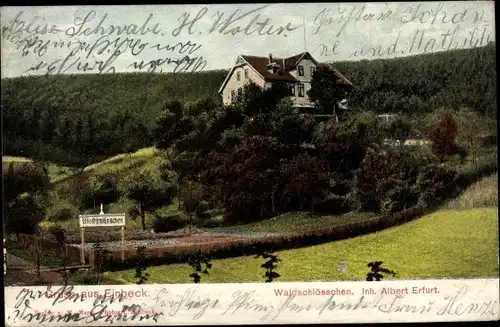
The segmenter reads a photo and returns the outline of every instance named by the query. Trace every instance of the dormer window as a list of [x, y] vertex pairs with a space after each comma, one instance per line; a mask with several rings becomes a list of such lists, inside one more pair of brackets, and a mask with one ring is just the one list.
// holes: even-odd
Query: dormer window
[[267, 68], [269, 73], [271, 73], [276, 74], [280, 69], [279, 65], [275, 63], [270, 63], [272, 64], [267, 64], [266, 67]]
[[298, 68], [298, 72], [299, 76], [304, 76], [304, 67], [301, 65], [299, 65]]
[[244, 74], [245, 79], [249, 78], [248, 77], [248, 69], [245, 69]]
[[240, 81], [241, 79], [241, 72], [238, 71], [237, 74], [237, 81]]

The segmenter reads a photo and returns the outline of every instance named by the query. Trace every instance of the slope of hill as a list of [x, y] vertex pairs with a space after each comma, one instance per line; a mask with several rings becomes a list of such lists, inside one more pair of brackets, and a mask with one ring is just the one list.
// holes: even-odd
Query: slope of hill
[[47, 76], [36, 76], [2, 79], [2, 110], [4, 121], [4, 153], [15, 156], [32, 157], [64, 165], [83, 166], [102, 160], [114, 154], [133, 151], [152, 144], [150, 131], [163, 106], [167, 101], [174, 100], [189, 102], [207, 98], [218, 100], [217, 92], [228, 71], [208, 71], [199, 73], [155, 74], [70, 75]]
[[337, 62], [332, 64], [356, 85], [350, 97], [350, 103], [353, 108], [367, 109], [380, 113], [402, 112], [408, 114], [419, 114], [432, 111], [440, 107], [455, 108], [468, 107], [480, 113], [496, 117], [496, 55], [495, 42], [485, 47], [459, 50], [412, 56], [387, 60], [364, 60], [357, 62]]
[[[124, 180], [138, 172], [143, 171], [147, 171], [155, 174], [159, 174], [161, 165], [167, 163], [166, 158], [159, 153], [152, 147], [140, 149], [134, 153], [120, 154], [106, 159], [88, 166], [80, 171], [75, 170], [70, 174], [52, 183], [52, 204], [47, 213], [47, 217], [55, 213], [62, 208], [72, 208], [75, 218], [60, 222], [67, 230], [72, 231], [78, 230], [78, 219], [76, 219], [76, 213], [93, 213], [99, 213], [99, 203], [94, 203], [94, 206], [83, 205], [85, 202], [86, 193], [93, 180], [100, 176], [107, 174], [112, 174], [116, 177], [116, 181]], [[130, 208], [135, 208], [138, 206], [121, 194], [116, 200], [105, 206], [105, 211], [109, 213], [116, 213], [129, 212]], [[156, 208], [162, 212], [178, 212], [177, 202], [173, 204], [165, 204], [162, 208]], [[132, 229], [140, 228], [138, 219], [134, 215], [133, 219], [128, 219], [126, 227]], [[146, 219], [148, 226], [153, 218], [151, 213], [146, 213]], [[50, 223], [45, 223], [44, 226], [50, 226]], [[118, 187], [117, 184], [112, 187]]]

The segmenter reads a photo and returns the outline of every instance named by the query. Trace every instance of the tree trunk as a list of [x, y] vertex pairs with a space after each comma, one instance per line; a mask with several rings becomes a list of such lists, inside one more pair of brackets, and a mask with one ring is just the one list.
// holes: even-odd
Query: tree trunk
[[67, 284], [68, 280], [68, 273], [66, 268], [68, 263], [68, 249], [67, 244], [63, 243], [64, 253], [63, 264], [64, 274], [63, 276], [65, 285]]
[[39, 233], [40, 232], [36, 231], [35, 238], [35, 242], [36, 260], [36, 271], [37, 281], [40, 281], [41, 276], [40, 271], [40, 246]]
[[139, 204], [139, 209], [141, 217], [141, 221], [142, 229], [144, 232], [146, 229], [145, 216], [144, 203], [142, 200]]

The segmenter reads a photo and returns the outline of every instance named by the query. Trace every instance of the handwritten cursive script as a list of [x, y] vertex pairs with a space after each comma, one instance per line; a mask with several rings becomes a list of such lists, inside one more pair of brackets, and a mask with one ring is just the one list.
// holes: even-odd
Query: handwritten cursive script
[[189, 288], [182, 294], [171, 294], [166, 288], [162, 288], [154, 298], [155, 306], [169, 310], [167, 311], [168, 315], [172, 317], [178, 314], [181, 309], [193, 310], [196, 312], [193, 318], [195, 320], [201, 318], [206, 311], [211, 308], [216, 308], [219, 304], [219, 299], [201, 298], [197, 295], [198, 288]]
[[[8, 316], [8, 320], [17, 321], [36, 322], [40, 323], [49, 322], [73, 322], [84, 321], [87, 323], [98, 321], [110, 323], [117, 321], [128, 322], [150, 320], [157, 322], [163, 313], [152, 310], [148, 310], [145, 304], [140, 304], [122, 305], [121, 310], [110, 310], [109, 305], [121, 302], [127, 297], [121, 293], [109, 292], [105, 292], [102, 294], [96, 293], [90, 310], [86, 311], [82, 310], [78, 311], [56, 309], [56, 307], [66, 302], [80, 303], [84, 302], [89, 298], [87, 293], [83, 292], [76, 292], [73, 286], [66, 285], [52, 291], [52, 286], [48, 286], [46, 290], [42, 291], [33, 291], [28, 288], [24, 288], [18, 293], [12, 314]], [[54, 310], [39, 311], [33, 301], [51, 299]]]

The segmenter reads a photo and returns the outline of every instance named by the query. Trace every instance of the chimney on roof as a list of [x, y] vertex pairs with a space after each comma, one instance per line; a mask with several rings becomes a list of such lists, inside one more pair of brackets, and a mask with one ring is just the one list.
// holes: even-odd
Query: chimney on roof
[[272, 64], [273, 62], [273, 58], [271, 52], [269, 55], [269, 64]]

